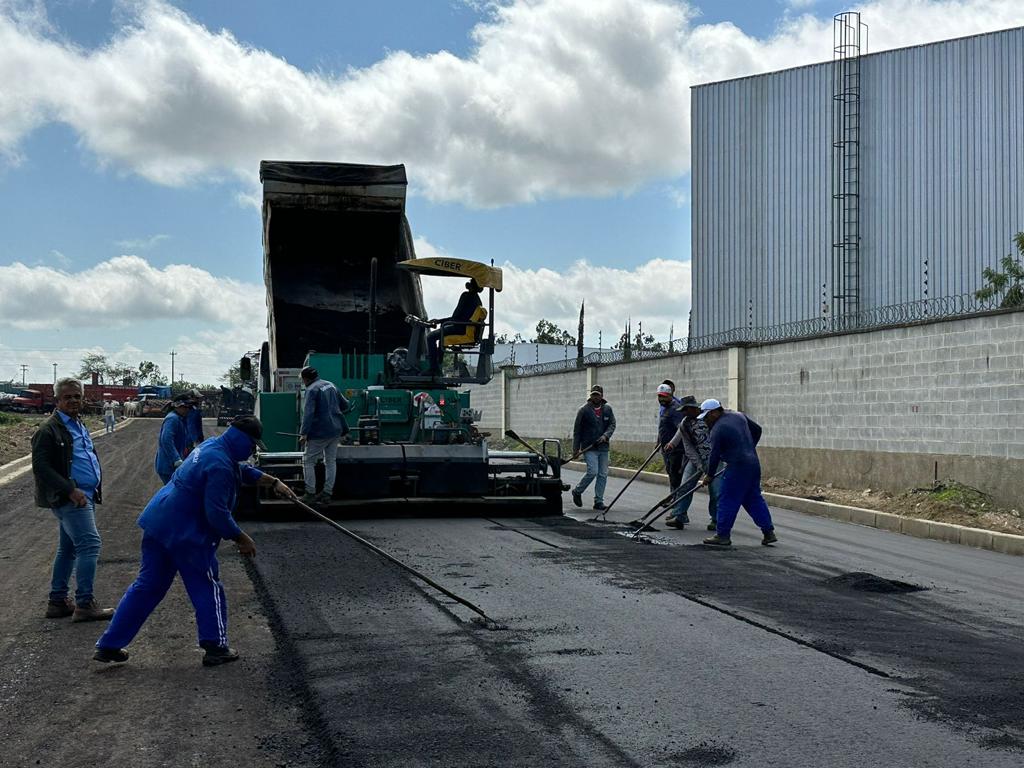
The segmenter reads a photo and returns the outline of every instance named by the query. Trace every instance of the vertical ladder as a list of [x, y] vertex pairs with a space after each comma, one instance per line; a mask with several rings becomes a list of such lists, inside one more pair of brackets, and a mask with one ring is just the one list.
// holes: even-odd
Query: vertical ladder
[[832, 318], [840, 328], [856, 324], [856, 317], [860, 309], [860, 243], [861, 239], [860, 174], [861, 67], [862, 37], [866, 44], [867, 26], [862, 23], [859, 12], [845, 12], [834, 16], [833, 46], [832, 146]]

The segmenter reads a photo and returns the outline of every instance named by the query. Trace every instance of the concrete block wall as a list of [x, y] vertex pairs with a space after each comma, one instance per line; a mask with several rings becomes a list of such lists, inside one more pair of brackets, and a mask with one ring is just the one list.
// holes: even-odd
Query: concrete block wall
[[[592, 368], [592, 381], [603, 386], [606, 398], [613, 407], [616, 416], [617, 428], [613, 440], [643, 446], [652, 445], [656, 435], [658, 406], [655, 393], [658, 385], [667, 378], [675, 382], [678, 396], [692, 394], [699, 400], [710, 397], [727, 401], [727, 353], [723, 350], [691, 355], [684, 355]], [[586, 394], [582, 394], [578, 404], [582, 404]]]
[[501, 377], [496, 372], [494, 379], [486, 385], [469, 385], [462, 390], [470, 392], [470, 402], [471, 408], [481, 411], [481, 419], [476, 425], [482, 430], [497, 434], [501, 427], [502, 390]]
[[537, 376], [509, 378], [506, 385], [507, 389], [509, 426], [525, 437], [553, 437], [557, 438], [571, 436], [576, 410], [586, 400], [587, 370], [573, 370], [565, 372]]

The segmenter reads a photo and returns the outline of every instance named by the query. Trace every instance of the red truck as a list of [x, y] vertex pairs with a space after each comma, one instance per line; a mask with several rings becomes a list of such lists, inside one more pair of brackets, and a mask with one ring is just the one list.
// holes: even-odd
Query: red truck
[[54, 409], [55, 403], [52, 393], [52, 387], [48, 387], [50, 395], [38, 389], [22, 389], [14, 397], [0, 399], [0, 410], [22, 413], [49, 413]]
[[[55, 408], [55, 402], [52, 383], [32, 383], [12, 397], [0, 397], [0, 410], [23, 413], [49, 413]], [[85, 384], [84, 389], [84, 412], [89, 413], [101, 413], [103, 400], [108, 396], [122, 405], [128, 398], [139, 400], [138, 387], [115, 385], [97, 385]]]

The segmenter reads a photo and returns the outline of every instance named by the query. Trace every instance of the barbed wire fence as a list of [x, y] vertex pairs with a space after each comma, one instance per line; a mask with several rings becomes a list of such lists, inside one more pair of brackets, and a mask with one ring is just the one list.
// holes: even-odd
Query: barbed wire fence
[[1001, 307], [1002, 296], [980, 299], [972, 292], [958, 295], [932, 298], [906, 303], [872, 308], [839, 317], [820, 317], [769, 326], [748, 326], [703, 336], [647, 343], [627, 349], [612, 349], [589, 353], [581, 359], [567, 354], [566, 359], [539, 364], [509, 365], [503, 367], [507, 374], [518, 377], [540, 375], [569, 370], [581, 370], [589, 366], [606, 365], [715, 350], [738, 344], [765, 344], [897, 327], [982, 314], [1024, 309], [1020, 307]]

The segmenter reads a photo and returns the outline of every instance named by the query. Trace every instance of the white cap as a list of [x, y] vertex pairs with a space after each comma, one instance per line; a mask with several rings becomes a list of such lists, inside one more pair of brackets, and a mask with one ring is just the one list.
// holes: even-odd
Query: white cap
[[697, 418], [699, 419], [703, 419], [709, 411], [716, 410], [722, 407], [720, 402], [715, 399], [706, 399], [700, 404], [701, 412]]
[[658, 396], [663, 395], [672, 395], [672, 388], [666, 384], [662, 384], [657, 387], [656, 393]]

